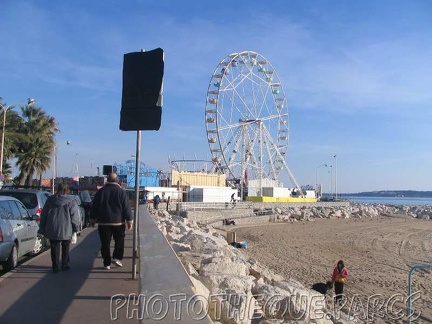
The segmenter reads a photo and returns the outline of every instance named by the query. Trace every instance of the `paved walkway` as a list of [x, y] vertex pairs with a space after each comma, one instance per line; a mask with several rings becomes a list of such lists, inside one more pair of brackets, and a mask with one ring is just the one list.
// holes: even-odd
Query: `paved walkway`
[[[84, 230], [76, 245], [71, 245], [70, 258], [71, 270], [53, 274], [51, 268], [50, 252], [46, 251], [21, 265], [15, 270], [0, 277], [0, 323], [15, 324], [27, 323], [36, 324], [51, 324], [58, 323], [66, 324], [111, 323], [138, 323], [136, 312], [133, 320], [128, 318], [134, 310], [122, 306], [122, 297], [111, 305], [111, 297], [118, 294], [127, 296], [131, 294], [139, 294], [139, 280], [132, 279], [132, 252], [133, 240], [132, 231], [127, 231], [125, 242], [125, 255], [122, 268], [112, 267], [110, 271], [103, 269], [102, 259], [99, 252], [100, 246], [98, 233], [96, 228], [90, 228]], [[137, 313], [138, 305], [135, 310]]]

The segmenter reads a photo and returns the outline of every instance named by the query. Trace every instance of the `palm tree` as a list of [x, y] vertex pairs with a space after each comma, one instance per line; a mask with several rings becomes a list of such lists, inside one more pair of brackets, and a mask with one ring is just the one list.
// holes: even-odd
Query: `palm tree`
[[[4, 129], [5, 134], [4, 135], [3, 152], [3, 168], [2, 173], [5, 177], [6, 181], [10, 180], [10, 176], [12, 171], [11, 166], [8, 162], [8, 159], [12, 158], [15, 153], [17, 148], [17, 144], [24, 138], [22, 134], [19, 133], [19, 129], [22, 124], [22, 119], [15, 111], [11, 110], [13, 107], [7, 111], [6, 117], [6, 121]], [[1, 118], [0, 127], [3, 127], [3, 118]]]
[[4, 162], [3, 165], [3, 169], [4, 181], [6, 183], [10, 182], [12, 179], [11, 177], [12, 173], [12, 169], [10, 164], [6, 162]]
[[18, 146], [20, 142], [25, 140], [25, 135], [20, 133], [20, 129], [21, 129], [23, 125], [23, 121], [16, 111], [12, 110], [13, 108], [9, 110], [6, 116], [5, 134], [5, 138], [4, 157], [6, 161], [13, 157], [17, 150]]
[[24, 135], [24, 139], [19, 142], [15, 155], [17, 159], [16, 165], [20, 168], [20, 172], [18, 179], [20, 185], [31, 185], [33, 177], [36, 172], [41, 179], [43, 172], [50, 168], [51, 158], [51, 152], [53, 151], [55, 143], [54, 137], [55, 133], [59, 131], [57, 127], [57, 123], [55, 119], [47, 115], [41, 108], [27, 105], [21, 108], [22, 112], [22, 118], [23, 122], [19, 130], [20, 133]]
[[5, 131], [4, 138], [4, 143], [2, 143], [3, 157], [3, 170], [0, 170], [2, 174], [8, 178], [11, 172], [11, 165], [7, 164], [7, 160], [14, 156], [14, 149], [16, 149], [16, 142], [23, 138], [18, 130], [22, 124], [22, 120], [20, 116], [13, 110], [14, 106], [10, 107], [2, 101], [4, 100], [0, 96], [0, 102], [3, 107], [8, 107], [7, 111], [8, 112], [2, 111], [2, 117], [6, 113], [6, 122], [3, 129], [3, 118], [0, 118], [0, 127]]

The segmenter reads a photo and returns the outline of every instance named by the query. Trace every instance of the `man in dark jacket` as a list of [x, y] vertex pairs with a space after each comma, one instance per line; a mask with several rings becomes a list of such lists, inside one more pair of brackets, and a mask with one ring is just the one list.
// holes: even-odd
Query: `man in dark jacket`
[[72, 234], [77, 232], [80, 224], [79, 213], [77, 202], [72, 198], [68, 196], [69, 192], [69, 187], [65, 184], [59, 184], [57, 190], [56, 194], [49, 197], [44, 206], [41, 215], [40, 227], [38, 232], [50, 240], [52, 267], [54, 273], [59, 272], [60, 260], [60, 247], [61, 249], [61, 270], [69, 270], [69, 246], [71, 242]]
[[[90, 224], [94, 227], [95, 223], [98, 223], [98, 228], [101, 244], [101, 254], [103, 259], [105, 269], [110, 269], [111, 262], [121, 268], [124, 251], [125, 226], [127, 225], [129, 231], [133, 228], [133, 219], [129, 200], [126, 193], [118, 183], [118, 177], [116, 173], [110, 173], [107, 179], [107, 184], [97, 192], [94, 198], [90, 213]], [[115, 243], [112, 258], [110, 248], [111, 238], [113, 238]]]

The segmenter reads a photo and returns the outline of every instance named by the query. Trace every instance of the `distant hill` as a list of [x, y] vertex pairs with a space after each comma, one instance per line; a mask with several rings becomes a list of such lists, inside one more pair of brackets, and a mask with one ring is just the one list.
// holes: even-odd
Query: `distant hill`
[[355, 196], [376, 197], [398, 197], [421, 198], [428, 198], [432, 197], [432, 191], [424, 191], [404, 190], [384, 190], [380, 191], [361, 192], [357, 193], [345, 193], [347, 194], [342, 193], [341, 196]]

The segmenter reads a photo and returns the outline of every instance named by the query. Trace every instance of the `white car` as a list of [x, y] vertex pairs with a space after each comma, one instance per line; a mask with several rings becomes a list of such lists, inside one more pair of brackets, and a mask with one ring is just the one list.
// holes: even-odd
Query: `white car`
[[17, 265], [19, 258], [27, 254], [33, 255], [41, 251], [35, 246], [41, 244], [37, 234], [39, 226], [32, 216], [22, 203], [17, 199], [7, 196], [0, 196], [0, 263], [3, 267], [3, 270], [8, 271], [14, 269]]

